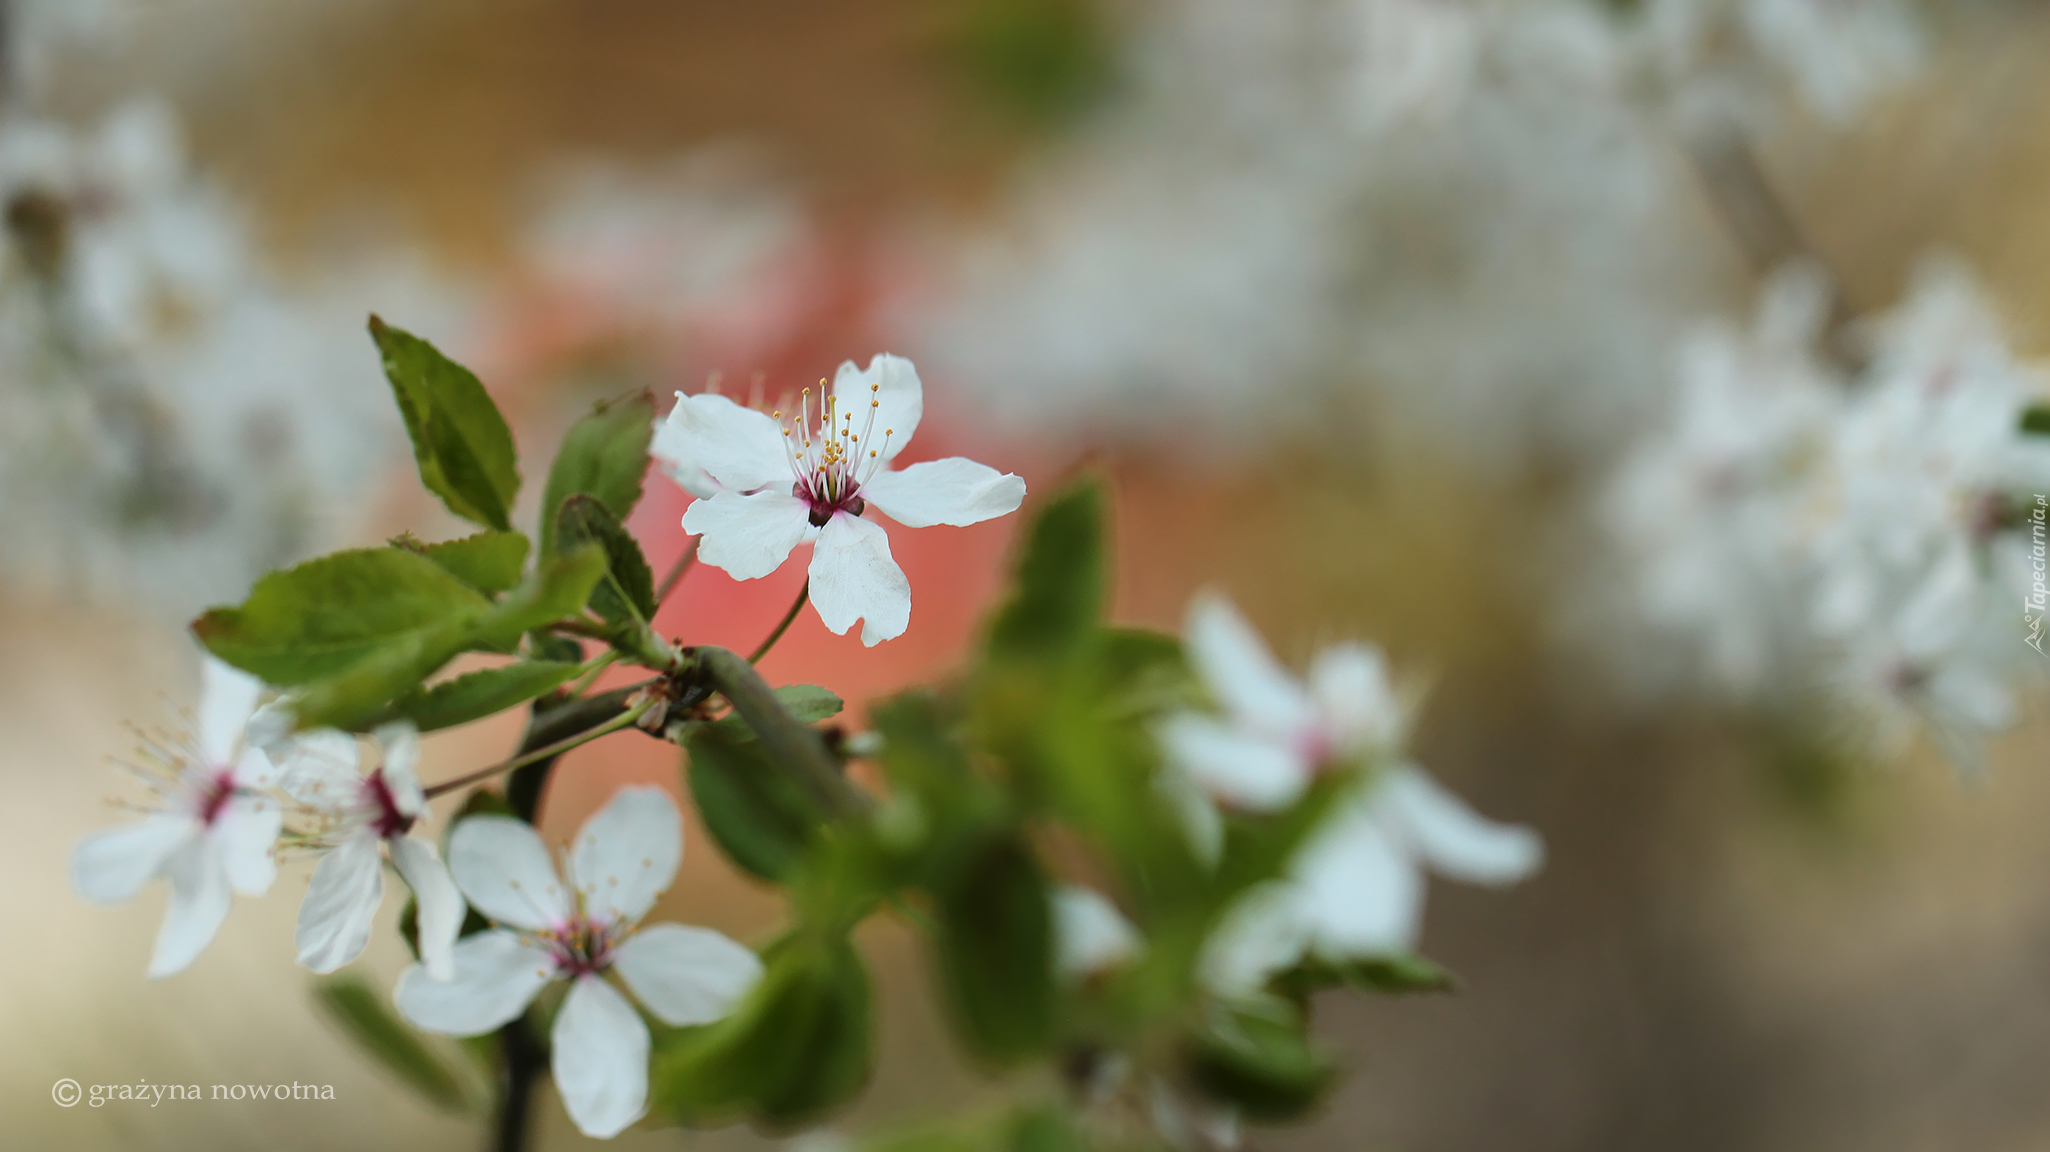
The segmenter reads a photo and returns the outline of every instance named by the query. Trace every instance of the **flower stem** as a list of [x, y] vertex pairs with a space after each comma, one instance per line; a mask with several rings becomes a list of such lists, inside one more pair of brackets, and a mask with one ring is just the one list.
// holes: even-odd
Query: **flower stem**
[[574, 697], [581, 697], [588, 691], [600, 674], [619, 657], [618, 649], [609, 649], [585, 664], [586, 671], [575, 685], [570, 689], [569, 696]]
[[800, 780], [830, 811], [857, 811], [865, 805], [865, 797], [844, 778], [838, 764], [816, 731], [792, 717], [751, 663], [728, 649], [708, 646], [692, 649], [690, 655], [703, 682], [725, 697], [775, 760], [796, 772]]
[[424, 789], [424, 796], [431, 798], [483, 781], [533, 762], [558, 756], [580, 745], [630, 725], [649, 709], [653, 701], [645, 701], [626, 709], [609, 720], [563, 739], [454, 779], [435, 784]]
[[496, 1152], [525, 1152], [530, 1125], [532, 1089], [546, 1067], [547, 1053], [530, 1032], [528, 1021], [524, 1015], [501, 1028], [498, 1034], [503, 1064], [502, 1092], [496, 1117], [493, 1146]]
[[655, 601], [658, 609], [694, 562], [698, 552], [701, 537], [692, 536], [688, 540], [681, 554], [672, 567], [664, 577], [655, 594]]
[[808, 578], [800, 589], [796, 598], [785, 615], [771, 634], [747, 659], [750, 664], [758, 663], [784, 635], [808, 599], [809, 581]]

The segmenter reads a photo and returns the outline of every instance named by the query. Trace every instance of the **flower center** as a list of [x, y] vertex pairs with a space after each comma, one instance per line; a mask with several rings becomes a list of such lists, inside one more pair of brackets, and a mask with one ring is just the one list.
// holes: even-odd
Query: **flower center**
[[405, 834], [415, 821], [415, 817], [401, 812], [381, 767], [363, 780], [363, 796], [371, 815], [370, 825], [380, 837], [388, 839]]
[[202, 824], [212, 826], [236, 792], [236, 780], [232, 768], [223, 768], [216, 771], [200, 788], [198, 800], [197, 815]]
[[[821, 381], [821, 406], [815, 414], [810, 404], [811, 390], [805, 388], [795, 420], [784, 427], [786, 454], [796, 480], [791, 493], [809, 506], [809, 523], [822, 528], [838, 511], [859, 517], [866, 506], [859, 493], [862, 485], [880, 471], [893, 429], [885, 428], [877, 442], [875, 424], [879, 406], [879, 384], [871, 385], [871, 401], [858, 430], [853, 417]], [[778, 409], [771, 416], [782, 422], [785, 414]]]
[[561, 972], [570, 978], [601, 972], [611, 964], [615, 944], [623, 926], [619, 921], [599, 921], [579, 914], [545, 935], [544, 940]]

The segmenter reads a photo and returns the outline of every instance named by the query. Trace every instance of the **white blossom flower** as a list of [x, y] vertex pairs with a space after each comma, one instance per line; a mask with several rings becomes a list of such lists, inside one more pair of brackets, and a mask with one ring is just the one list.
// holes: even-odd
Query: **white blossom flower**
[[1318, 655], [1305, 685], [1285, 672], [1246, 622], [1222, 597], [1205, 592], [1192, 605], [1185, 639], [1191, 662], [1225, 710], [1223, 718], [1190, 712], [1163, 720], [1158, 733], [1172, 763], [1203, 791], [1228, 807], [1264, 812], [1292, 805], [1320, 773], [1363, 769], [1367, 776], [1332, 812], [1290, 863], [1283, 878], [1254, 890], [1227, 913], [1202, 959], [1206, 981], [1221, 991], [1245, 991], [1309, 953], [1337, 961], [1410, 949], [1420, 928], [1424, 867], [1449, 877], [1484, 884], [1508, 884], [1532, 874], [1542, 859], [1542, 845], [1532, 831], [1485, 821], [1415, 766], [1399, 760], [1404, 715], [1378, 650], [1360, 644], [1339, 645]]
[[303, 901], [295, 937], [300, 965], [325, 974], [356, 960], [365, 946], [384, 893], [383, 862], [386, 854], [417, 900], [418, 947], [424, 968], [434, 979], [453, 979], [452, 949], [464, 918], [465, 904], [431, 840], [408, 834], [428, 811], [416, 770], [420, 752], [419, 734], [410, 724], [394, 724], [377, 730], [383, 764], [367, 775], [361, 774], [356, 738], [331, 729], [302, 736], [296, 755], [284, 766], [279, 784], [318, 821], [303, 841], [323, 852]]
[[1078, 980], [1112, 969], [1136, 955], [1143, 943], [1137, 930], [1107, 897], [1091, 888], [1077, 885], [1060, 885], [1052, 893], [1052, 915], [1055, 943], [1055, 971], [1065, 980]]
[[145, 745], [146, 764], [135, 769], [156, 795], [141, 819], [93, 835], [80, 844], [73, 858], [73, 884], [83, 896], [102, 903], [130, 900], [151, 878], [167, 877], [172, 891], [148, 970], [152, 979], [186, 969], [217, 933], [235, 894], [262, 895], [277, 875], [273, 852], [283, 819], [278, 802], [258, 792], [276, 775], [272, 760], [246, 736], [265, 686], [254, 678], [210, 657], [205, 662], [196, 739], [178, 746]]
[[805, 392], [794, 421], [743, 407], [718, 394], [682, 395], [658, 434], [655, 450], [675, 479], [699, 498], [685, 513], [683, 527], [702, 538], [700, 558], [745, 581], [775, 572], [798, 544], [812, 543], [809, 598], [829, 630], [842, 635], [860, 618], [866, 645], [897, 637], [909, 626], [909, 581], [892, 558], [886, 531], [862, 514], [870, 505], [906, 527], [973, 524], [1015, 511], [1026, 493], [1023, 479], [956, 456], [893, 470], [889, 465], [911, 440], [923, 412], [922, 386], [909, 360], [879, 353], [865, 371], [843, 362], [828, 395]]
[[674, 803], [658, 788], [625, 788], [579, 829], [561, 879], [539, 834], [528, 824], [508, 817], [478, 816], [458, 822], [450, 838], [450, 869], [471, 906], [501, 926], [463, 938], [454, 946], [454, 980], [437, 982], [417, 964], [403, 972], [394, 997], [400, 1012], [422, 1029], [460, 1036], [484, 1034], [518, 1018], [548, 983], [560, 979], [572, 982], [552, 1027], [552, 1074], [569, 1115], [585, 1135], [609, 1139], [646, 1112], [650, 1038], [645, 1025], [626, 998], [602, 977], [614, 971], [648, 1010], [675, 1027], [707, 1023], [725, 1016], [759, 979], [763, 968], [753, 952], [715, 930], [669, 923], [637, 927], [676, 873], [682, 853], [681, 821]]
[[1669, 424], [1630, 453], [1600, 511], [1629, 564], [1629, 592], [1644, 620], [1698, 645], [1708, 679], [1719, 689], [1747, 699], [1782, 686], [1790, 649], [1799, 644], [1802, 589], [1792, 578], [1800, 566], [1796, 513], [1843, 409], [1844, 384], [1827, 369], [1815, 350], [1830, 291], [1817, 268], [1799, 264], [1776, 274], [1763, 295], [1754, 327], [1742, 332], [1721, 324], [1706, 327], [1683, 342], [1678, 355], [1679, 397]]

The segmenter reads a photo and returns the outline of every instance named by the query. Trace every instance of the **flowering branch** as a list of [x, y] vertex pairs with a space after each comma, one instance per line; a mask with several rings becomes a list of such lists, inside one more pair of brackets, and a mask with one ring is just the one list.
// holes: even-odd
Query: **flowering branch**
[[630, 725], [653, 707], [654, 699], [648, 698], [636, 703], [605, 722], [547, 745], [454, 779], [425, 787], [424, 794], [430, 799], [483, 781], [532, 763], [558, 756], [580, 745]]
[[792, 716], [751, 663], [730, 650], [710, 645], [687, 650], [687, 655], [702, 681], [725, 697], [775, 760], [792, 768], [800, 781], [834, 812], [858, 811], [867, 805], [863, 796], [849, 784], [818, 733]]

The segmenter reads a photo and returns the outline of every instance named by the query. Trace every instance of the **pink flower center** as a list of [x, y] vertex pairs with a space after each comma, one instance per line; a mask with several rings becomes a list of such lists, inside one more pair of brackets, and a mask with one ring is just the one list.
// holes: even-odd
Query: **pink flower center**
[[570, 978], [601, 972], [611, 964], [618, 936], [623, 935], [623, 924], [617, 921], [598, 921], [579, 914], [546, 934], [543, 939], [561, 973]]
[[[893, 429], [883, 428], [879, 443], [876, 439], [875, 419], [879, 408], [879, 384], [871, 386], [872, 397], [861, 428], [854, 427], [854, 414], [845, 410], [838, 398], [825, 391], [822, 380], [822, 404], [814, 427], [809, 388], [805, 390], [795, 422], [784, 428], [786, 455], [796, 479], [791, 493], [809, 506], [809, 524], [822, 527], [838, 512], [860, 516], [866, 506], [859, 489], [881, 469]], [[779, 410], [771, 415], [781, 422], [785, 415]]]
[[216, 821], [238, 789], [233, 768], [220, 768], [200, 789], [197, 815], [202, 824], [210, 826]]
[[373, 829], [380, 837], [388, 839], [405, 834], [414, 823], [415, 817], [401, 812], [381, 767], [363, 780], [364, 798], [374, 814], [370, 822]]

